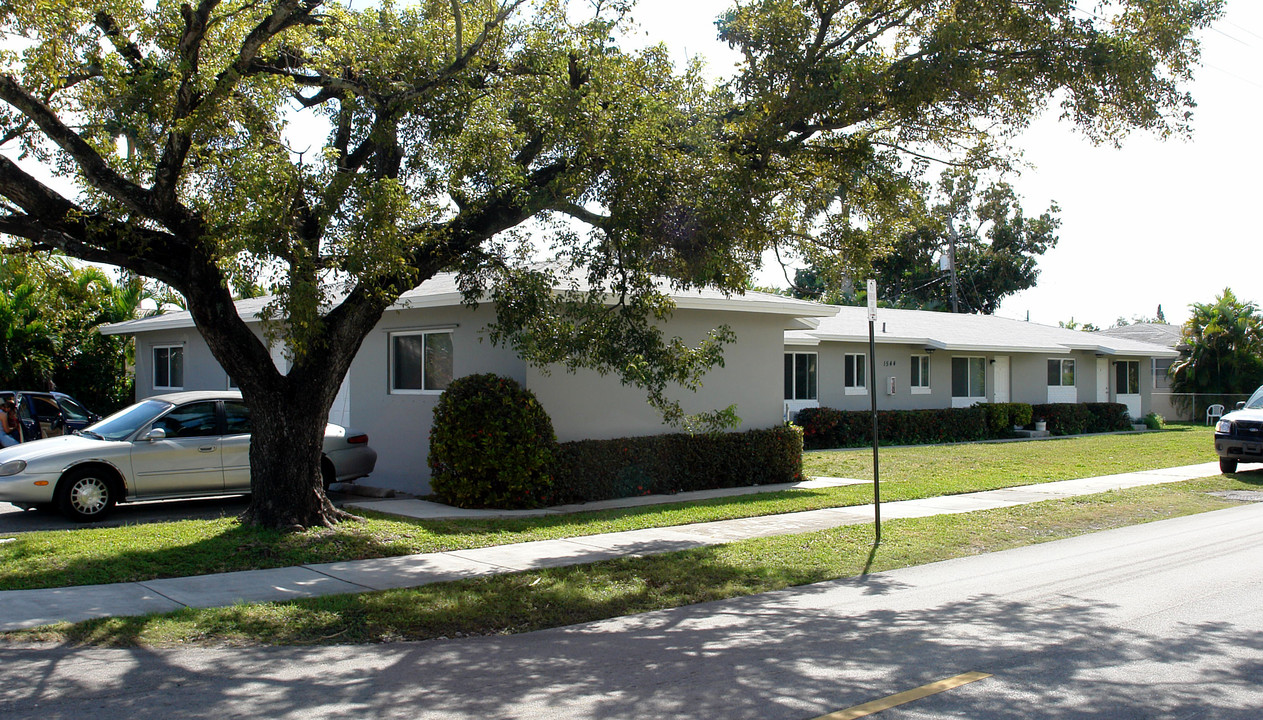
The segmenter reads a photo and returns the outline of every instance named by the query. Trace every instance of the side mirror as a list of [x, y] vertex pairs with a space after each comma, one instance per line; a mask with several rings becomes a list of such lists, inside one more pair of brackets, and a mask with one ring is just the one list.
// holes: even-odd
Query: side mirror
[[1235, 405], [1235, 409], [1238, 410], [1244, 409], [1245, 405], [1245, 401], [1238, 401]]
[[166, 435], [165, 429], [161, 428], [152, 428], [149, 432], [144, 435], [142, 439], [151, 442], [158, 440], [165, 439]]

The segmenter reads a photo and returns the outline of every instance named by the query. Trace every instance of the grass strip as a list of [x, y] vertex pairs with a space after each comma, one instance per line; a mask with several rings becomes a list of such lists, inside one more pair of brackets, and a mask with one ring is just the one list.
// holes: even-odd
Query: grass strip
[[213, 609], [188, 609], [166, 615], [103, 619], [10, 633], [2, 637], [14, 642], [52, 642], [114, 646], [167, 646], [194, 643], [242, 645], [361, 643], [519, 633], [752, 594], [1056, 540], [1092, 532], [1231, 507], [1239, 503], [1207, 493], [1218, 490], [1258, 490], [1263, 478], [1216, 477], [964, 514], [887, 521], [879, 550], [872, 552], [871, 526], [850, 526], [831, 530], [745, 541], [666, 554], [429, 585], [417, 588]]
[[[794, 490], [693, 502], [529, 518], [497, 519], [412, 520], [366, 512], [364, 522], [343, 523], [338, 528], [286, 533], [244, 526], [229, 518], [21, 534], [0, 546], [0, 590], [46, 588], [134, 581], [465, 549], [656, 527], [662, 527], [871, 503], [871, 484], [842, 487]], [[1022, 443], [989, 443], [889, 448], [882, 451], [882, 501], [906, 500], [1209, 461], [1215, 458], [1210, 432], [1207, 428], [1184, 427], [1161, 433], [1091, 436]], [[871, 451], [817, 451], [803, 456], [807, 475], [871, 477]]]

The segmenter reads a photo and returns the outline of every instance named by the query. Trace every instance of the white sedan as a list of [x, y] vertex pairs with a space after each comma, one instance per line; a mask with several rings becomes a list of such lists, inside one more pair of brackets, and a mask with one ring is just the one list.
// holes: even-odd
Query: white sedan
[[[149, 397], [86, 428], [78, 434], [39, 440], [0, 450], [0, 500], [25, 508], [55, 506], [70, 519], [85, 522], [103, 518], [116, 502], [250, 493], [249, 443], [250, 414], [238, 391], [174, 393]], [[368, 446], [368, 436], [335, 424], [326, 425], [321, 464], [326, 489], [333, 481], [350, 481], [371, 473], [378, 454]]]

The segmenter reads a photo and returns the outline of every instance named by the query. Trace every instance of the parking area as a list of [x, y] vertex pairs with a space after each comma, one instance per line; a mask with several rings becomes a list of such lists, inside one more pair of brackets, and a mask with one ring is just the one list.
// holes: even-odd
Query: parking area
[[[118, 504], [104, 521], [93, 523], [78, 523], [69, 520], [53, 510], [23, 510], [8, 503], [0, 502], [0, 538], [17, 533], [36, 531], [118, 526], [195, 519], [210, 519], [235, 516], [244, 511], [249, 502], [249, 497], [239, 495], [188, 500], [172, 500]], [[331, 492], [328, 497], [336, 505], [341, 506], [350, 496]]]

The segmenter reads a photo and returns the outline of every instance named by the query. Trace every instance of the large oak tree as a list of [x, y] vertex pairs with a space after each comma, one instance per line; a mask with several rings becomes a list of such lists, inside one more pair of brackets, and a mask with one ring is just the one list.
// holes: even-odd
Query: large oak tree
[[[322, 495], [318, 465], [321, 429], [337, 389], [365, 335], [399, 294], [445, 269], [458, 271], [469, 300], [495, 299], [500, 318], [492, 335], [535, 362], [592, 367], [641, 386], [668, 415], [679, 415], [665, 388], [691, 384], [718, 359], [725, 331], [694, 348], [657, 330], [671, 308], [651, 276], [666, 277], [677, 286], [744, 287], [766, 248], [809, 243], [842, 251], [906, 229], [905, 211], [929, 156], [983, 168], [1003, 162], [1003, 139], [1055, 102], [1090, 137], [1111, 142], [1138, 128], [1162, 134], [1187, 132], [1192, 101], [1180, 88], [1198, 58], [1194, 33], [1218, 16], [1219, 0], [1103, 0], [1086, 13], [1067, 0], [749, 0], [721, 16], [718, 30], [745, 58], [737, 75], [715, 86], [696, 67], [673, 69], [664, 48], [626, 51], [616, 43], [631, 3], [615, 0], [568, 6], [560, 0], [424, 0], [359, 9], [318, 0], [78, 0], [0, 4], [5, 49], [0, 55], [0, 227], [14, 250], [49, 248], [158, 279], [179, 291], [218, 361], [239, 384], [256, 420], [251, 455], [254, 496], [246, 520], [281, 527], [327, 524], [341, 517]], [[268, 325], [292, 356], [284, 375], [234, 309], [230, 288], [244, 277], [279, 282]], [[556, 271], [526, 263], [550, 247]], [[558, 297], [550, 291], [570, 276], [574, 292]]]

